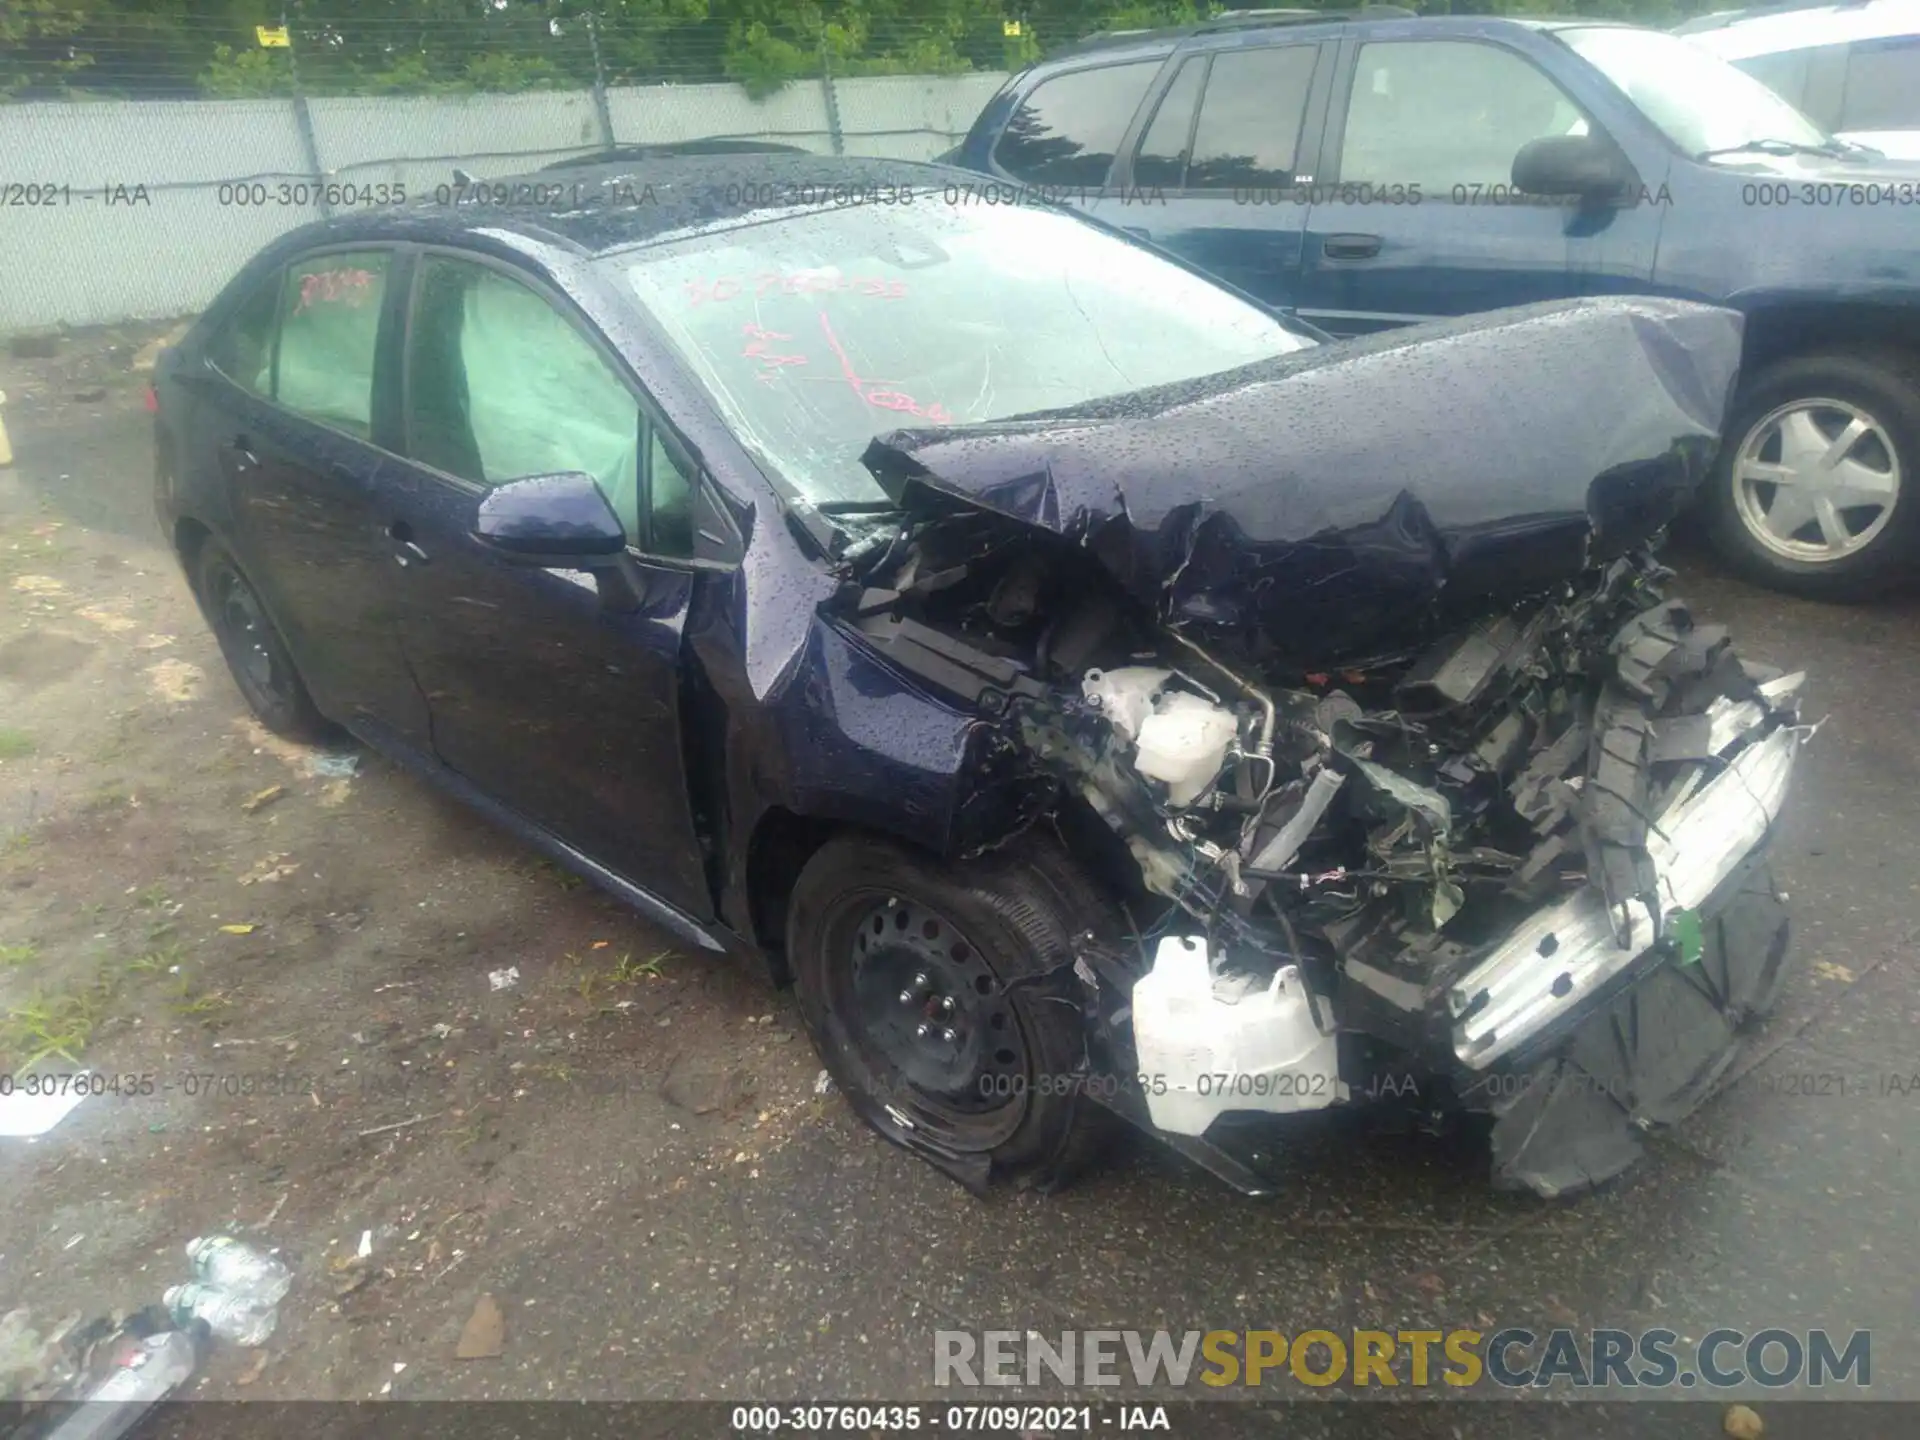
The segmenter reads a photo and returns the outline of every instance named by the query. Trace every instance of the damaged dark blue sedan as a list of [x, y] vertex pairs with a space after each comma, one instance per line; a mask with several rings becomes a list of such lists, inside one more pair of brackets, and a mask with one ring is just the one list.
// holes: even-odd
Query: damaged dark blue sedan
[[783, 157], [703, 157], [473, 187], [438, 203], [319, 224], [275, 241], [224, 292], [157, 374], [158, 511], [244, 696], [267, 725], [294, 734], [337, 725], [436, 781], [704, 950], [757, 952], [791, 984], [826, 1067], [872, 1126], [967, 1183], [1058, 1184], [1101, 1153], [1117, 1114], [1256, 1193], [1287, 1114], [1412, 1095], [1421, 1111], [1490, 1116], [1495, 1178], [1552, 1195], [1604, 1180], [1633, 1160], [1644, 1128], [1678, 1120], [1707, 1094], [1782, 984], [1788, 924], [1764, 859], [1801, 739], [1797, 680], [1749, 663], [1672, 599], [1649, 549], [1710, 465], [1739, 356], [1739, 317], [1698, 304], [1622, 297], [1527, 308], [1331, 346], [1131, 238], [1044, 206], [985, 206], [941, 167]]

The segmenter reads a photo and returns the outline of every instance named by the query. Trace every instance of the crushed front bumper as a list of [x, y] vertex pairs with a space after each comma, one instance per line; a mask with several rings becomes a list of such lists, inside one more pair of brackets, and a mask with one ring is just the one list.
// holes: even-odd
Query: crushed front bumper
[[[1588, 886], [1534, 915], [1446, 991], [1454, 1052], [1462, 1064], [1481, 1071], [1588, 1005], [1598, 990], [1633, 967], [1669, 927], [1666, 916], [1655, 917], [1640, 899], [1628, 899], [1613, 918], [1596, 889]], [[1785, 799], [1803, 731], [1785, 725], [1739, 753], [1721, 773], [1667, 809], [1649, 830], [1648, 844], [1668, 913], [1699, 911], [1765, 838]]]

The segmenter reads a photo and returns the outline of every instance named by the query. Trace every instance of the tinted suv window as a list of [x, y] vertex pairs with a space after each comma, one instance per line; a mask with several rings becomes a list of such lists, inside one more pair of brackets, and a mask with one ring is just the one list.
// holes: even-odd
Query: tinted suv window
[[1911, 36], [1855, 43], [1849, 56], [1840, 129], [1863, 131], [1920, 128], [1920, 37]]
[[657, 444], [644, 450], [640, 407], [633, 393], [575, 323], [535, 290], [488, 266], [430, 256], [423, 262], [409, 339], [406, 397], [408, 448], [412, 457], [462, 479], [489, 486], [537, 474], [576, 471], [594, 477], [635, 544], [648, 545], [644, 520], [642, 456], [651, 454], [663, 505], [672, 513], [662, 519], [656, 552], [683, 556], [691, 551], [687, 482]]
[[1134, 184], [1151, 187], [1179, 188], [1184, 182], [1196, 104], [1206, 72], [1207, 56], [1194, 56], [1185, 61], [1159, 103], [1134, 160], [1132, 175]]
[[1121, 139], [1161, 62], [1156, 60], [1071, 72], [1041, 82], [1017, 108], [997, 143], [993, 157], [999, 166], [1015, 177], [1036, 183], [1097, 186], [1104, 183]]
[[283, 276], [279, 272], [256, 284], [208, 342], [206, 353], [211, 365], [243, 387], [262, 395], [271, 395], [274, 328]]
[[372, 391], [377, 340], [389, 257], [383, 252], [333, 253], [300, 261], [289, 267], [281, 300], [281, 321], [274, 375], [274, 398], [289, 408], [363, 437], [370, 437]]
[[1317, 53], [1313, 45], [1230, 51], [1215, 55], [1200, 109], [1185, 186], [1191, 190], [1290, 184]]
[[1534, 65], [1517, 55], [1489, 44], [1446, 41], [1372, 43], [1360, 49], [1346, 119], [1338, 176], [1342, 183], [1419, 184], [1430, 198], [1448, 199], [1455, 186], [1509, 185], [1516, 151], [1533, 139], [1585, 132], [1586, 121], [1574, 103]]

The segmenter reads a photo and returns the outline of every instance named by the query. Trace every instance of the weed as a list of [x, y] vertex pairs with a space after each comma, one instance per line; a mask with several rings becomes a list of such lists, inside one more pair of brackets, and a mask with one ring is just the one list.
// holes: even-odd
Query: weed
[[24, 731], [8, 727], [0, 727], [0, 760], [18, 759], [27, 757], [35, 753], [36, 743], [31, 735]]
[[50, 996], [42, 993], [8, 1009], [4, 1021], [0, 1021], [0, 1052], [12, 1063], [15, 1076], [25, 1073], [41, 1061], [51, 1057], [76, 1063], [98, 1021], [109, 992], [108, 986], [97, 985]]
[[30, 964], [39, 956], [39, 947], [31, 942], [13, 945], [0, 945], [0, 966], [14, 966]]
[[[618, 986], [634, 984], [641, 980], [658, 978], [662, 972], [662, 965], [672, 952], [661, 951], [643, 960], [636, 960], [630, 952], [623, 952], [608, 970], [586, 974], [579, 983], [578, 990], [583, 1000], [591, 1005], [602, 992]], [[570, 954], [565, 958], [567, 963], [575, 965], [582, 963], [578, 955]]]
[[126, 968], [129, 973], [150, 974], [166, 973], [186, 960], [187, 954], [185, 945], [177, 941], [148, 951], [129, 963]]
[[139, 908], [147, 910], [159, 910], [165, 908], [170, 902], [170, 897], [164, 885], [156, 882], [138, 891], [135, 896], [135, 903]]

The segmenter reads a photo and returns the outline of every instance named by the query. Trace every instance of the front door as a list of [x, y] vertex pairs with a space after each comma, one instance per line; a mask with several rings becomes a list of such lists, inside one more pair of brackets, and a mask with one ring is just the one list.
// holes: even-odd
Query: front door
[[[1299, 308], [1301, 317], [1337, 335], [1361, 334], [1415, 321], [1592, 294], [1646, 291], [1653, 271], [1662, 211], [1660, 205], [1635, 203], [1603, 208], [1516, 194], [1510, 185], [1514, 156], [1527, 141], [1587, 132], [1593, 123], [1559, 85], [1529, 59], [1496, 43], [1474, 40], [1346, 41], [1354, 55], [1344, 98], [1336, 97], [1327, 148], [1334, 161], [1318, 179], [1307, 225]], [[1640, 177], [1656, 190], [1665, 176]]]
[[[557, 298], [495, 265], [431, 252], [421, 256], [414, 276], [403, 385], [407, 460], [382, 487], [384, 548], [398, 581], [402, 644], [430, 707], [434, 749], [442, 762], [521, 816], [697, 919], [714, 913], [688, 797], [681, 729], [681, 640], [695, 584], [687, 477], [608, 352]], [[526, 476], [566, 471], [591, 474], [621, 517], [644, 584], [638, 608], [618, 604], [592, 573], [508, 564], [473, 540], [478, 503], [490, 487]]]

